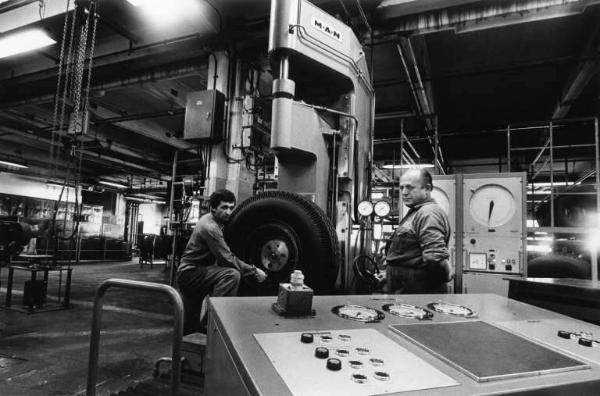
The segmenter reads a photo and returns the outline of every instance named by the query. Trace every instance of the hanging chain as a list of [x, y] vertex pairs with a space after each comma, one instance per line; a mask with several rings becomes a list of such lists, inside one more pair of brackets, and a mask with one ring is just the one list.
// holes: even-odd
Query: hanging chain
[[[88, 16], [81, 31], [75, 61], [75, 72], [73, 80], [73, 88], [72, 92], [73, 98], [73, 109], [72, 111], [69, 129], [74, 129], [71, 131], [74, 135], [80, 133], [77, 129], [78, 125], [83, 126], [80, 118], [82, 114], [81, 109], [81, 93], [83, 82], [84, 66], [86, 54], [88, 34], [90, 18]], [[89, 10], [83, 11], [89, 15]]]
[[[57, 128], [59, 134], [62, 130], [63, 132], [65, 112], [66, 112], [68, 89], [70, 82], [72, 63], [72, 55], [74, 43], [74, 34], [76, 26], [78, 7], [78, 3], [75, 1], [74, 6], [73, 15], [68, 44], [67, 49], [68, 47], [64, 80], [64, 88], [62, 93], [62, 97], [60, 105], [60, 113]], [[60, 155], [60, 149], [53, 159], [53, 165], [52, 176], [56, 174], [58, 166], [58, 162]]]
[[54, 155], [54, 147], [56, 143], [57, 133], [57, 122], [59, 107], [62, 77], [64, 62], [64, 56], [66, 39], [68, 27], [68, 22], [70, 13], [68, 11], [70, 4], [70, 0], [67, 0], [67, 8], [65, 15], [60, 50], [58, 66], [58, 74], [56, 90], [54, 101], [54, 105], [52, 123], [51, 141], [48, 162], [48, 166], [52, 167]]
[[96, 2], [93, 0], [90, 6], [91, 16], [93, 19], [91, 39], [88, 68], [87, 81], [85, 93], [85, 97], [84, 110], [87, 111], [89, 106], [89, 101], [91, 85], [91, 79], [93, 67], [94, 51], [95, 47], [96, 33], [97, 23], [100, 16], [96, 13], [97, 7]]
[[[61, 239], [70, 239], [77, 236], [79, 217], [81, 209], [78, 205], [78, 188], [81, 182], [81, 176], [83, 151], [78, 136], [83, 129], [84, 123], [87, 119], [84, 114], [88, 109], [96, 34], [98, 16], [96, 12], [97, 8], [97, 1], [93, 0], [89, 3], [89, 9], [82, 9], [75, 1], [72, 16], [69, 10], [71, 0], [68, 0], [64, 24], [58, 66], [57, 84], [54, 104], [52, 126], [52, 138], [48, 165], [52, 165], [52, 176], [56, 175], [62, 151], [54, 146], [60, 147], [61, 138], [66, 132], [71, 137], [67, 140], [66, 167], [63, 188], [59, 197], [53, 217], [53, 227], [56, 220], [57, 210], [66, 188], [66, 194], [65, 211], [63, 221], [63, 232], [65, 232], [68, 217], [69, 181], [74, 182], [75, 192], [75, 206], [73, 225], [70, 236]], [[87, 71], [85, 63], [88, 56], [88, 66]]]

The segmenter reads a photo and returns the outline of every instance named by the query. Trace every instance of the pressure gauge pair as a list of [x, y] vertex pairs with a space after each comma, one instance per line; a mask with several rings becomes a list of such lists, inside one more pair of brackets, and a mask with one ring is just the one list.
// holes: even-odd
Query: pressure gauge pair
[[391, 208], [387, 201], [379, 201], [374, 204], [368, 200], [364, 200], [359, 203], [358, 207], [358, 211], [361, 216], [366, 217], [370, 216], [373, 212], [379, 217], [385, 217], [389, 215]]

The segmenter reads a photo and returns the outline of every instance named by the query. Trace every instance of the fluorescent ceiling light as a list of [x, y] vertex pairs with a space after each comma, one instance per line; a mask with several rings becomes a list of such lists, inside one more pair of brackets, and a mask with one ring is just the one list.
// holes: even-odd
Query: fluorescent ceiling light
[[99, 184], [101, 184], [114, 187], [121, 188], [127, 188], [127, 186], [121, 184], [108, 181], [99, 181]]
[[5, 165], [10, 167], [21, 168], [28, 168], [28, 166], [12, 162], [6, 161], [4, 161], [0, 160], [0, 164]]
[[49, 37], [44, 31], [35, 29], [37, 30], [29, 30], [4, 36], [5, 37], [0, 38], [0, 58], [2, 58], [30, 51], [51, 45], [56, 43], [56, 41]]
[[526, 248], [527, 251], [530, 252], [549, 253], [553, 252], [552, 251], [552, 249], [550, 246], [544, 245], [532, 245], [528, 244]]
[[153, 20], [157, 24], [162, 26], [172, 24], [182, 19], [186, 19], [200, 12], [200, 2], [196, 0], [128, 0], [128, 2], [134, 6], [139, 7], [142, 12], [149, 18]]
[[158, 204], [166, 204], [166, 202], [164, 201], [156, 200], [154, 201], [153, 202], [153, 203]]
[[155, 200], [160, 200], [160, 197], [152, 195], [140, 193], [136, 193], [131, 195], [134, 196], [146, 199]]
[[432, 168], [435, 166], [432, 164], [386, 164], [388, 165], [383, 165], [382, 168], [387, 169], [421, 169]]
[[540, 188], [545, 187], [549, 187], [554, 186], [554, 187], [572, 185], [576, 184], [573, 182], [570, 183], [562, 181], [556, 181], [552, 183], [548, 182], [531, 182], [527, 183], [528, 187]]

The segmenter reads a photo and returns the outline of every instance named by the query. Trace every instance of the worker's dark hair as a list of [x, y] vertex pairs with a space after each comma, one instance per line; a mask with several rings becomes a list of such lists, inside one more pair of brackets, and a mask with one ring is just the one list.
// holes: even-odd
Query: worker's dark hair
[[233, 192], [226, 189], [221, 189], [214, 192], [210, 195], [209, 202], [211, 209], [215, 209], [219, 206], [221, 202], [232, 203], [230, 202], [236, 203], [236, 198]]
[[420, 176], [422, 184], [422, 186], [429, 190], [433, 190], [433, 185], [432, 176], [430, 172], [425, 169], [420, 169]]

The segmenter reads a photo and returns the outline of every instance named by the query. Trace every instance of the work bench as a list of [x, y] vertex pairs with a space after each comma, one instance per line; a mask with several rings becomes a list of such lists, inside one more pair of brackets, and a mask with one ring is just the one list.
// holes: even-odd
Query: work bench
[[[414, 359], [454, 384], [436, 388], [413, 390], [402, 394], [429, 395], [520, 394], [534, 395], [557, 394], [600, 395], [600, 348], [579, 345], [577, 340], [557, 337], [558, 330], [591, 333], [597, 339], [600, 334], [600, 327], [494, 294], [451, 295], [351, 296], [316, 296], [312, 302], [317, 316], [300, 318], [283, 318], [271, 310], [275, 297], [232, 297], [210, 298], [208, 340], [205, 370], [205, 387], [207, 395], [287, 395], [303, 393], [292, 391], [281, 375], [283, 362], [270, 358], [267, 351], [273, 346], [264, 343], [271, 339], [283, 339], [284, 333], [290, 333], [289, 348], [293, 364], [297, 371], [294, 376], [303, 376], [306, 368], [322, 365], [319, 376], [302, 378], [309, 383], [321, 376], [331, 376], [322, 363], [312, 355], [313, 345], [301, 346], [310, 353], [291, 353], [298, 348], [301, 332], [309, 332], [317, 335], [323, 332], [358, 334], [362, 331], [375, 331], [376, 339], [390, 341], [403, 352], [394, 355], [399, 362]], [[492, 339], [498, 333], [518, 339], [514, 345], [524, 344], [573, 363], [580, 366], [561, 370], [532, 368], [530, 375], [512, 375], [476, 380], [447, 359], [443, 359], [410, 337], [393, 330], [391, 326], [408, 329], [417, 329], [404, 326], [412, 324], [434, 326], [447, 332], [441, 335], [448, 338], [441, 344], [454, 345], [461, 343], [459, 351], [478, 350], [497, 339]], [[476, 312], [479, 316], [470, 319], [434, 312], [433, 318], [427, 321], [384, 314], [385, 318], [377, 323], [363, 323], [342, 318], [332, 313], [332, 307], [347, 304], [356, 304], [381, 310], [386, 303], [404, 303], [426, 308], [431, 302], [443, 302], [465, 306]], [[490, 367], [511, 365], [511, 360], [503, 359], [503, 355], [515, 356], [514, 365], [517, 369], [528, 366], [533, 357], [506, 344], [505, 348], [500, 348], [485, 356], [469, 356], [472, 364]], [[391, 377], [397, 381], [404, 381], [424, 375], [416, 365], [400, 376]], [[493, 336], [479, 330], [469, 334], [461, 330], [466, 321], [468, 327], [472, 325], [492, 329]], [[339, 394], [341, 390], [325, 385], [319, 392], [324, 395]], [[344, 367], [343, 378], [349, 378], [348, 371]], [[543, 362], [550, 366], [556, 361], [552, 359]]]
[[[4, 308], [12, 310], [30, 313], [43, 312], [70, 308], [70, 291], [72, 272], [72, 268], [52, 265], [54, 258], [52, 255], [22, 255], [17, 258], [17, 261], [8, 265], [8, 274]], [[12, 295], [15, 271], [28, 272], [32, 286], [34, 282], [38, 281], [37, 276], [40, 272], [43, 276], [43, 281], [42, 289], [35, 292], [36, 296], [28, 298], [27, 303], [22, 306], [13, 306]], [[49, 276], [49, 272], [58, 273], [60, 281], [57, 287], [59, 298], [58, 303], [46, 304]], [[63, 293], [63, 272], [65, 273], [64, 288], [64, 296]]]

